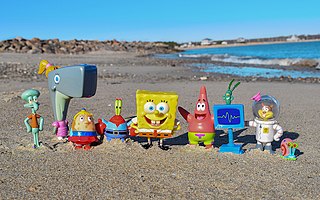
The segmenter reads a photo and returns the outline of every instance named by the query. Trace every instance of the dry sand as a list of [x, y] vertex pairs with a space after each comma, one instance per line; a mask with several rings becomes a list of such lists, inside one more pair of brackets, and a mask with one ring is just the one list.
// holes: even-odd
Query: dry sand
[[[123, 97], [123, 117], [135, 115], [135, 90], [140, 89], [175, 91], [179, 94], [179, 104], [188, 110], [193, 111], [201, 84], [207, 87], [210, 105], [224, 103], [222, 98], [229, 81], [198, 81], [193, 77], [202, 75], [180, 66], [172, 67], [148, 58], [140, 57], [127, 53], [105, 53], [74, 56], [11, 54], [0, 54], [1, 77], [0, 100], [1, 119], [0, 142], [0, 199], [319, 199], [320, 166], [319, 161], [319, 129], [320, 93], [319, 84], [312, 84], [277, 82], [243, 82], [234, 92], [235, 99], [233, 103], [244, 103], [246, 120], [252, 119], [251, 104], [250, 97], [258, 91], [275, 96], [281, 103], [281, 111], [279, 121], [285, 131], [285, 136], [295, 139], [299, 144], [300, 155], [297, 161], [287, 161], [280, 158], [279, 142], [274, 144], [277, 148], [277, 155], [256, 151], [247, 152], [243, 155], [225, 154], [218, 153], [218, 146], [228, 141], [224, 130], [219, 130], [215, 140], [215, 149], [207, 151], [203, 147], [191, 148], [187, 146], [186, 123], [178, 113], [177, 117], [182, 121], [182, 129], [175, 138], [167, 139], [165, 143], [171, 146], [171, 150], [164, 151], [155, 146], [148, 150], [143, 149], [137, 141], [127, 144], [114, 141], [110, 143], [106, 142], [89, 151], [74, 151], [71, 144], [58, 142], [52, 132], [51, 123], [53, 119], [45, 76], [36, 76], [37, 64], [42, 58], [47, 58], [51, 62], [64, 65], [82, 63], [93, 63], [98, 66], [99, 76], [97, 92], [95, 96], [89, 99], [72, 99], [67, 117], [69, 121], [83, 107], [94, 114], [95, 119], [102, 118], [109, 119], [114, 113], [113, 104], [116, 97]], [[27, 88], [35, 88], [41, 91], [39, 112], [45, 119], [44, 131], [40, 133], [40, 140], [52, 148], [44, 146], [37, 150], [32, 148], [32, 135], [26, 132], [23, 122], [24, 118], [30, 113], [29, 109], [23, 107], [24, 102], [18, 96]], [[254, 128], [236, 131], [236, 143], [243, 143], [246, 150], [255, 145]]]

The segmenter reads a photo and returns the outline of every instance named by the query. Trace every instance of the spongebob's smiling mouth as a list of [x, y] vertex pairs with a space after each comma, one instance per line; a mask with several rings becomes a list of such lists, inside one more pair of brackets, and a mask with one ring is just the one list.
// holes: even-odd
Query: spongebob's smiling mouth
[[144, 117], [147, 123], [151, 125], [151, 126], [158, 127], [160, 126], [166, 121], [167, 117], [163, 118], [165, 119], [159, 120], [152, 120], [145, 116]]

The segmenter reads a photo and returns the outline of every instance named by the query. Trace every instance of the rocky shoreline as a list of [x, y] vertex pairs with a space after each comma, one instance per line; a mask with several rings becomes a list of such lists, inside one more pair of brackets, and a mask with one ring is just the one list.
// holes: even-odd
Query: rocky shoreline
[[138, 83], [144, 82], [144, 83], [167, 82], [175, 81], [180, 82], [190, 81], [195, 82], [199, 81], [206, 82], [221, 82], [228, 81], [233, 78], [243, 82], [276, 82], [307, 83], [320, 84], [320, 78], [300, 78], [296, 79], [284, 76], [277, 78], [247, 77], [240, 77], [231, 75], [203, 72], [202, 67], [192, 67], [194, 60], [166, 59], [162, 59], [148, 55], [142, 55], [132, 52], [123, 52], [105, 51], [103, 52], [97, 52], [89, 54], [71, 55], [41, 54], [15, 53], [0, 53], [0, 81], [6, 82], [12, 80], [24, 82], [41, 82], [46, 80], [45, 76], [37, 74], [39, 61], [43, 59], [47, 59], [54, 64], [62, 66], [66, 66], [79, 63], [91, 63], [97, 65], [98, 69], [98, 75], [99, 79], [108, 81], [111, 84], [116, 84], [124, 82]]
[[[231, 63], [218, 62], [205, 58], [199, 60], [191, 59], [173, 59], [154, 56], [156, 54], [168, 54], [178, 52], [173, 43], [149, 42], [122, 42], [114, 40], [101, 41], [91, 40], [79, 40], [61, 41], [57, 39], [42, 40], [38, 38], [34, 38], [30, 40], [19, 37], [13, 39], [0, 41], [0, 80], [7, 80], [12, 78], [23, 81], [43, 81], [44, 77], [36, 73], [38, 66], [36, 63], [40, 62], [40, 57], [44, 59], [59, 58], [61, 61], [51, 61], [55, 64], [65, 66], [69, 63], [92, 63], [98, 66], [110, 67], [115, 66], [169, 66], [173, 68], [181, 68], [184, 70], [178, 70], [176, 74], [170, 73], [160, 78], [155, 76], [155, 79], [161, 81], [170, 81], [170, 79], [181, 80], [195, 81], [199, 80], [204, 81], [223, 81], [235, 78], [242, 81], [249, 82], [263, 81], [264, 82], [287, 82], [320, 83], [320, 78], [295, 78], [282, 76], [278, 78], [246, 77], [238, 77], [240, 76], [203, 72], [202, 67], [194, 67], [194, 64], [214, 64], [228, 67]], [[113, 74], [108, 71], [102, 71], [98, 77], [118, 77], [118, 79], [129, 79], [136, 83], [136, 69], [133, 73], [122, 73], [120, 77], [116, 71]], [[316, 71], [315, 67], [308, 63], [300, 63], [299, 66], [281, 67], [286, 70], [311, 71]], [[152, 81], [147, 76], [138, 80]], [[237, 67], [245, 67], [246, 65], [238, 63]], [[14, 59], [10, 59], [19, 56], [19, 63]], [[102, 58], [108, 56], [108, 62]], [[281, 68], [278, 66], [272, 66], [272, 68]], [[65, 64], [65, 59], [70, 61]], [[268, 67], [260, 65], [261, 68]], [[80, 56], [85, 55], [85, 57]]]
[[33, 38], [29, 40], [21, 37], [15, 37], [17, 38], [0, 41], [0, 53], [4, 52], [17, 53], [22, 53], [37, 54], [41, 53], [56, 54], [82, 54], [104, 50], [111, 51], [125, 51], [143, 53], [168, 53], [177, 52], [178, 50], [174, 48], [174, 46], [169, 43], [159, 42], [146, 42], [136, 41], [132, 42], [112, 40], [101, 41], [95, 40], [70, 40], [66, 41], [57, 39], [52, 39], [44, 40], [37, 38]]

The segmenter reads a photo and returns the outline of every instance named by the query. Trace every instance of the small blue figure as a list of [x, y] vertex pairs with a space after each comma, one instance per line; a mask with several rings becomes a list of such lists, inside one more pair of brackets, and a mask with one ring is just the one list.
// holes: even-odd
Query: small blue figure
[[32, 132], [34, 140], [34, 148], [38, 148], [40, 147], [38, 134], [40, 133], [38, 132], [43, 130], [44, 119], [38, 114], [35, 112], [39, 109], [39, 105], [38, 98], [40, 96], [40, 92], [38, 90], [32, 89], [28, 89], [22, 93], [21, 98], [27, 102], [29, 102], [23, 106], [27, 108], [31, 108], [32, 112], [24, 121], [24, 123], [27, 129], [27, 133]]
[[128, 136], [128, 127], [127, 123], [123, 117], [121, 116], [122, 100], [123, 99], [117, 98], [116, 97], [115, 104], [115, 114], [108, 122], [104, 119], [98, 119], [98, 132], [104, 132], [107, 141], [111, 141], [113, 139], [120, 139], [123, 143], [125, 140]]

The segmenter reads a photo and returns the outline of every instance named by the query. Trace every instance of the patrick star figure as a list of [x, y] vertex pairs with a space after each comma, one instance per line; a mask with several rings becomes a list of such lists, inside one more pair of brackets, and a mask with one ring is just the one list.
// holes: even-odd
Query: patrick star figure
[[183, 118], [188, 122], [188, 134], [189, 144], [192, 145], [196, 145], [200, 142], [204, 143], [206, 149], [212, 148], [213, 143], [215, 134], [214, 123], [214, 115], [211, 115], [205, 86], [202, 86], [200, 90], [199, 98], [198, 98], [195, 110], [193, 115], [183, 108], [179, 106], [178, 109]]

